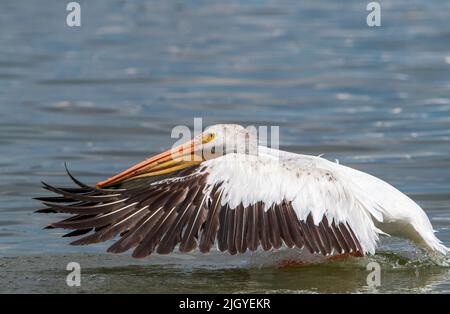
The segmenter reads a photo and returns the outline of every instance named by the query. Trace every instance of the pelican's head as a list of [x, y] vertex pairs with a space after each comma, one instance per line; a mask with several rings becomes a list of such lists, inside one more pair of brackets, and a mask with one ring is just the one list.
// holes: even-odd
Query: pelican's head
[[256, 153], [257, 145], [257, 133], [255, 129], [247, 128], [237, 124], [218, 124], [209, 127], [199, 136], [197, 140], [202, 142], [202, 150], [203, 160], [206, 160], [219, 157], [231, 153], [235, 153], [252, 154]]
[[218, 124], [209, 127], [202, 133], [189, 141], [148, 159], [102, 182], [97, 183], [97, 187], [101, 188], [115, 185], [137, 179], [167, 174], [200, 164], [204, 161], [222, 156], [230, 153], [257, 154], [257, 133], [255, 129], [249, 128], [245, 128], [240, 125], [234, 124]]

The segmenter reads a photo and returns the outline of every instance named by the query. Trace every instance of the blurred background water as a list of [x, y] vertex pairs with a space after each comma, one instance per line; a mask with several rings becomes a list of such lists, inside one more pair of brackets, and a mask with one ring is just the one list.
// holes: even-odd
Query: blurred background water
[[[218, 262], [211, 256], [173, 254], [168, 257], [153, 256], [141, 262], [128, 257], [103, 254], [105, 246], [70, 247], [59, 231], [41, 230], [54, 217], [31, 213], [40, 206], [31, 198], [41, 194], [40, 179], [57, 184], [70, 184], [64, 172], [64, 161], [85, 182], [94, 183], [172, 145], [171, 129], [179, 124], [193, 125], [193, 117], [203, 117], [205, 125], [230, 122], [246, 125], [280, 125], [281, 148], [299, 153], [318, 154], [383, 178], [408, 194], [424, 208], [445, 244], [450, 246], [450, 2], [434, 0], [382, 0], [382, 27], [369, 28], [366, 23], [366, 1], [273, 1], [265, 0], [229, 1], [80, 1], [82, 27], [66, 26], [67, 1], [45, 0], [31, 2], [4, 0], [0, 10], [0, 223], [0, 292], [368, 292], [365, 266], [370, 259], [381, 262], [383, 272], [381, 292], [450, 292], [450, 268], [435, 265], [422, 256], [416, 262], [417, 250], [406, 242], [390, 239], [384, 241], [376, 257], [291, 269], [255, 266], [251, 256], [233, 257], [221, 254]], [[65, 283], [67, 261], [79, 261], [85, 275], [82, 288], [68, 288]]]

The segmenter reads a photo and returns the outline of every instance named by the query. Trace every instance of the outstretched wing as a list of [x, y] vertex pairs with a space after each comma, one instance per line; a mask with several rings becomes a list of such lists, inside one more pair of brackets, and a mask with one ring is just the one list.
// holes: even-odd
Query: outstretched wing
[[64, 236], [84, 236], [71, 244], [80, 245], [102, 242], [120, 237], [107, 251], [118, 253], [134, 248], [133, 257], [146, 257], [154, 251], [161, 254], [169, 254], [178, 244], [180, 251], [187, 252], [199, 247], [201, 252], [208, 252], [216, 242], [220, 251], [227, 251], [231, 254], [242, 253], [248, 250], [255, 251], [259, 246], [266, 250], [277, 249], [282, 246], [304, 248], [310, 252], [325, 255], [349, 253], [363, 254], [374, 250], [378, 234], [369, 214], [337, 174], [313, 164], [289, 160], [280, 161], [260, 156], [231, 154], [207, 161], [198, 166], [187, 169], [169, 178], [124, 189], [100, 189], [83, 184], [68, 173], [78, 188], [56, 188], [44, 183], [45, 188], [61, 196], [37, 198], [48, 207], [38, 212], [56, 212], [72, 214], [68, 219], [51, 224], [48, 228], [61, 228], [74, 230]]

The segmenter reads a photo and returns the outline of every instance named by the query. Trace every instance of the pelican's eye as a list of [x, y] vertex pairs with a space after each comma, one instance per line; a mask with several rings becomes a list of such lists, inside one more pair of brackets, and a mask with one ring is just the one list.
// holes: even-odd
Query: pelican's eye
[[215, 133], [208, 133], [204, 135], [202, 139], [202, 143], [205, 144], [210, 142], [216, 137]]

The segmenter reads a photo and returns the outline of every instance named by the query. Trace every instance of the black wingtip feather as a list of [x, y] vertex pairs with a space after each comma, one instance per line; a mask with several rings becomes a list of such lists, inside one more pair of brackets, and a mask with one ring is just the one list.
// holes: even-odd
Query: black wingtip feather
[[93, 189], [93, 188], [81, 182], [73, 176], [69, 170], [66, 162], [64, 162], [64, 166], [67, 173], [71, 180], [80, 187], [82, 188], [89, 189]]
[[57, 211], [53, 209], [49, 208], [45, 208], [41, 209], [34, 211], [34, 213], [57, 213]]
[[81, 229], [72, 231], [62, 236], [63, 237], [71, 237], [83, 235], [91, 231], [93, 229], [91, 228], [87, 229]]

